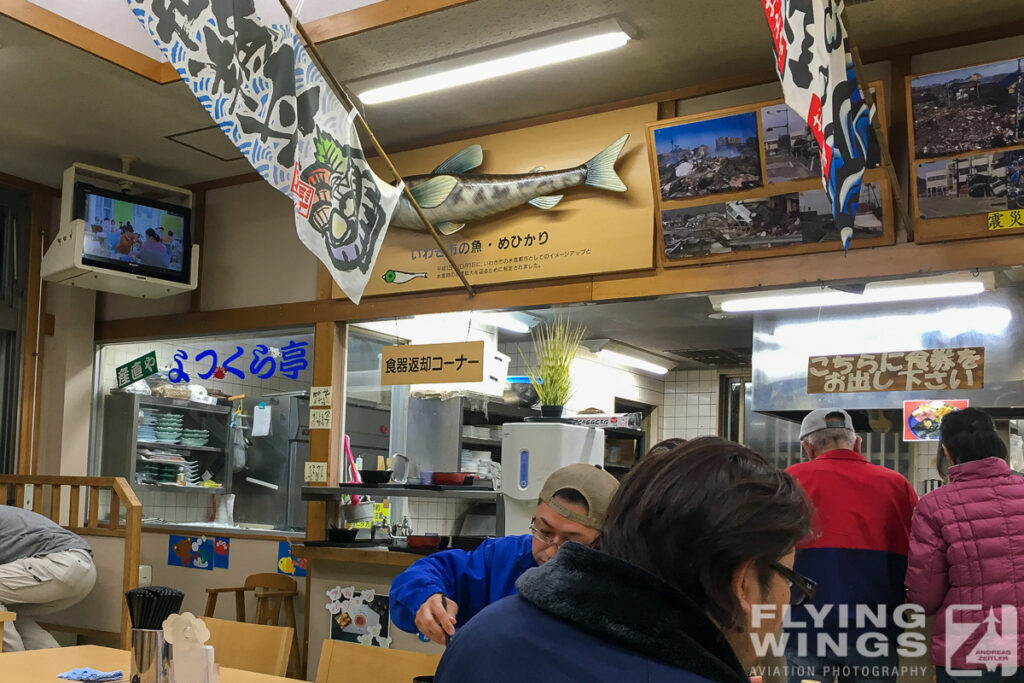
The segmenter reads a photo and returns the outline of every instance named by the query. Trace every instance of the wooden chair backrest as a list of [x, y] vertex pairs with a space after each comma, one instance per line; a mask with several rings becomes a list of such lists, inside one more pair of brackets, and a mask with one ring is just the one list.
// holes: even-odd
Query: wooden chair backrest
[[58, 614], [46, 615], [46, 628], [107, 637], [108, 631], [84, 627], [78, 621], [96, 624], [88, 615], [95, 617], [91, 602], [109, 605], [111, 600], [120, 605], [120, 619], [112, 618], [122, 648], [129, 649], [131, 627], [123, 594], [138, 585], [138, 569], [140, 557], [142, 505], [125, 479], [120, 477], [89, 477], [22, 475], [0, 475], [0, 503], [28, 508], [79, 535], [86, 537], [105, 537], [95, 539], [104, 546], [101, 551], [106, 557], [113, 552], [109, 546], [116, 545], [123, 553], [116, 563], [122, 568], [121, 577], [116, 586], [104, 576], [99, 576], [100, 565], [106, 562], [113, 571], [115, 556], [96, 559], [98, 571], [97, 585], [83, 602]]
[[247, 576], [244, 583], [245, 588], [250, 589], [262, 589], [288, 591], [297, 591], [297, 582], [292, 578], [283, 574], [271, 573], [259, 573]]
[[280, 621], [280, 614], [285, 601], [292, 601], [297, 594], [297, 584], [293, 578], [284, 575], [271, 573], [263, 573], [247, 576], [244, 586], [248, 590], [255, 590], [256, 596], [256, 613], [253, 621], [257, 624], [277, 625]]
[[414, 677], [435, 674], [441, 655], [421, 653], [367, 646], [342, 641], [324, 640], [315, 683], [348, 683], [359, 680], [370, 680], [391, 683], [411, 683]]
[[210, 632], [210, 639], [207, 644], [213, 646], [216, 663], [225, 667], [283, 677], [286, 673], [290, 653], [295, 635], [294, 628], [254, 624], [208, 617], [202, 617]]

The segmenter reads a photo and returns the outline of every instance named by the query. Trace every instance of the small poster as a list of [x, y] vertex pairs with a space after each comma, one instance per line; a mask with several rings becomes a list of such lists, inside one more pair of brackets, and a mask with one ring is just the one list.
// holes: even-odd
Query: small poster
[[332, 386], [312, 386], [310, 393], [310, 407], [330, 407], [332, 400]]
[[213, 569], [215, 562], [214, 558], [215, 552], [213, 539], [202, 536], [189, 536], [169, 535], [169, 541], [168, 562], [169, 566], [175, 566], [209, 570]]
[[215, 537], [214, 542], [214, 568], [226, 569], [229, 567], [230, 537]]
[[290, 543], [287, 541], [279, 541], [277, 572], [295, 577], [305, 577], [307, 573], [307, 562], [306, 558], [299, 558], [292, 556]]
[[967, 408], [970, 400], [913, 400], [903, 402], [903, 441], [938, 441], [942, 418], [950, 413]]
[[389, 634], [390, 621], [389, 612], [389, 596], [379, 595], [372, 589], [357, 591], [352, 586], [344, 588], [337, 586], [326, 592], [329, 602], [325, 605], [331, 617], [330, 639], [386, 648], [392, 643]]
[[330, 429], [332, 421], [331, 419], [332, 415], [331, 408], [311, 408], [309, 411], [309, 425], [311, 429]]
[[124, 365], [120, 366], [115, 369], [117, 388], [120, 389], [144, 378], [154, 374], [158, 371], [158, 366], [154, 350]]

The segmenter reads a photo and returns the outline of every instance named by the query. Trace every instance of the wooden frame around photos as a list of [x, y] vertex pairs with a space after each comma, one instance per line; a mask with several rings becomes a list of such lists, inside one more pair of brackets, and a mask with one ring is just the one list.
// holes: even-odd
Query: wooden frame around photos
[[993, 153], [1019, 151], [1024, 149], [1024, 143], [1002, 147], [982, 149], [919, 159], [916, 157], [915, 126], [911, 87], [913, 80], [930, 75], [1011, 61], [1024, 58], [1023, 55], [966, 64], [955, 67], [913, 74], [905, 76], [905, 89], [908, 135], [908, 157], [909, 163], [908, 176], [911, 192], [911, 212], [914, 225], [914, 242], [919, 243], [931, 243], [956, 239], [971, 239], [981, 237], [1003, 237], [1019, 232], [1023, 229], [988, 230], [987, 213], [931, 218], [921, 218], [919, 208], [917, 186], [917, 174], [918, 164], [973, 157]]
[[[655, 121], [647, 124], [645, 130], [655, 203], [655, 226], [657, 234], [657, 263], [664, 268], [682, 267], [692, 265], [831, 251], [842, 248], [838, 241], [788, 245], [672, 259], [666, 254], [662, 221], [662, 211], [726, 203], [731, 201], [768, 199], [776, 196], [823, 189], [821, 176], [774, 183], [768, 182], [762, 115], [762, 108], [785, 103], [783, 99], [773, 99], [740, 106]], [[762, 181], [762, 187], [735, 192], [711, 194], [683, 199], [662, 200], [653, 131], [683, 124], [731, 116], [744, 113], [754, 113], [756, 117]], [[891, 188], [884, 169], [880, 167], [866, 171], [863, 182], [878, 185], [882, 211], [882, 235], [851, 240], [850, 249], [868, 248], [893, 244], [895, 240], [894, 221]], [[885, 128], [885, 104], [884, 85], [880, 80], [869, 83], [875, 94], [877, 111]]]

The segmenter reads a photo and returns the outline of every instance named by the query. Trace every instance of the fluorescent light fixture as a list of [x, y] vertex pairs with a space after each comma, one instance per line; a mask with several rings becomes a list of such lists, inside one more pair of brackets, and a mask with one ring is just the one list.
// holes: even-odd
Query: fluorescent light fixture
[[595, 353], [598, 359], [614, 365], [620, 365], [659, 375], [665, 375], [677, 364], [672, 360], [651, 352], [640, 349], [609, 339], [582, 340], [581, 345]]
[[498, 312], [494, 313], [489, 313], [480, 317], [482, 321], [513, 333], [523, 334], [529, 333], [531, 329], [539, 323], [539, 319], [527, 313], [515, 312]]
[[624, 46], [631, 39], [615, 19], [600, 22], [528, 39], [427, 65], [402, 72], [404, 79], [398, 82], [392, 82], [395, 75], [375, 77], [351, 85], [361, 101], [367, 105], [389, 102], [501, 77], [601, 53]]
[[726, 312], [745, 312], [827, 307], [867, 304], [874, 304], [976, 295], [994, 287], [994, 277], [992, 273], [982, 273], [976, 276], [968, 274], [917, 278], [905, 280], [877, 282], [868, 283], [861, 295], [828, 288], [804, 288], [792, 290], [782, 290], [730, 295], [713, 295], [709, 297], [714, 308]]

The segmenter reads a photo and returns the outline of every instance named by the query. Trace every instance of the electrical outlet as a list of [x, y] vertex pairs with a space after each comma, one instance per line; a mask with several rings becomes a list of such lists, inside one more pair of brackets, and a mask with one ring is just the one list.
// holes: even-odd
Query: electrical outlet
[[308, 483], [323, 483], [327, 481], [327, 463], [321, 462], [305, 462], [305, 481]]
[[152, 584], [152, 566], [148, 565], [140, 565], [139, 567], [138, 586], [148, 586]]

